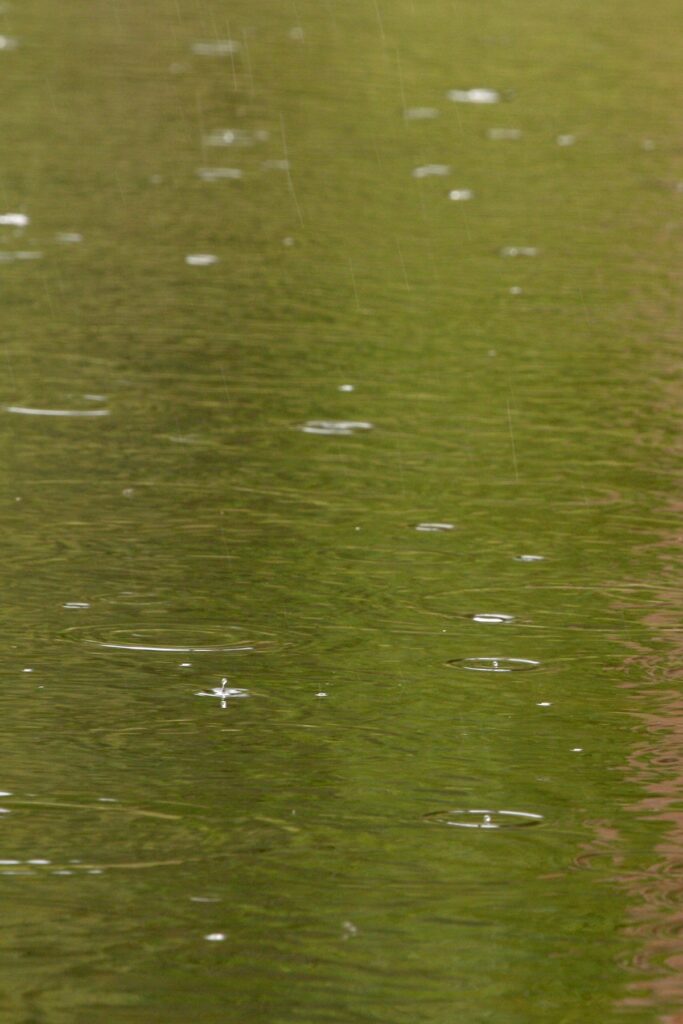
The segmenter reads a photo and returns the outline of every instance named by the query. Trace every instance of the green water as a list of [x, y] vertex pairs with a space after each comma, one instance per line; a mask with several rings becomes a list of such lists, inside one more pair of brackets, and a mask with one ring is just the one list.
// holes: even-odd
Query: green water
[[[0, 227], [2, 328], [0, 540], [3, 585], [0, 780], [0, 1003], [2, 1024], [552, 1024], [682, 1020], [683, 789], [681, 652], [679, 272], [683, 223], [679, 50], [683, 11], [671, 0], [448, 3], [444, 0], [255, 0], [17, 1], [1, 9], [0, 214], [26, 213], [29, 225]], [[448, 90], [497, 89], [498, 103], [453, 103]], [[339, 434], [302, 431], [305, 423], [332, 420], [373, 425]], [[526, 659], [525, 671], [491, 672], [475, 659]], [[493, 613], [515, 617], [503, 624], [472, 619]]]

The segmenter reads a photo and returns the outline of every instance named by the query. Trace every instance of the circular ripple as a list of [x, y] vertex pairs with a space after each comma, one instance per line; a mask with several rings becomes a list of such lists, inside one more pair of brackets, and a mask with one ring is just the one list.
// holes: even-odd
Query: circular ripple
[[111, 411], [105, 408], [99, 409], [68, 409], [46, 408], [12, 405], [5, 405], [4, 410], [9, 413], [24, 415], [50, 417], [77, 418], [97, 418], [109, 416]]
[[531, 827], [539, 824], [544, 820], [542, 815], [526, 812], [502, 810], [470, 809], [455, 809], [432, 812], [424, 816], [424, 820], [431, 823], [454, 827], [475, 829], [494, 830]]
[[118, 650], [132, 652], [175, 653], [259, 653], [272, 651], [278, 648], [277, 640], [270, 634], [257, 632], [234, 626], [228, 626], [221, 628], [146, 627], [137, 629], [125, 628], [112, 628], [95, 635], [90, 627], [71, 627], [62, 633], [65, 639], [100, 649]]
[[505, 673], [535, 669], [540, 666], [540, 662], [532, 659], [511, 658], [503, 657], [499, 658], [489, 657], [470, 657], [449, 660], [446, 664], [451, 667], [484, 672]]

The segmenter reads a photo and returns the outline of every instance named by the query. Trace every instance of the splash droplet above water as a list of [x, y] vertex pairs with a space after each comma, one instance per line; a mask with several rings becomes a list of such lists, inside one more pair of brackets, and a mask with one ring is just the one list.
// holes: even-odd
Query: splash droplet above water
[[454, 524], [437, 522], [423, 522], [415, 525], [415, 530], [419, 532], [446, 532], [451, 531], [455, 528]]
[[457, 89], [448, 91], [447, 96], [449, 100], [460, 103], [477, 104], [491, 104], [498, 103], [501, 98], [500, 93], [495, 90], [484, 88], [472, 88], [467, 90]]
[[91, 606], [89, 602], [75, 602], [66, 602], [62, 607], [68, 610], [76, 610], [89, 609]]
[[541, 665], [537, 660], [505, 657], [469, 657], [449, 660], [446, 664], [450, 667], [475, 671], [497, 673], [506, 673], [536, 669]]
[[462, 828], [493, 830], [529, 827], [540, 824], [543, 820], [543, 816], [535, 813], [503, 810], [469, 809], [455, 809], [433, 812], [425, 815], [424, 820], [430, 823]]
[[312, 434], [336, 436], [350, 436], [358, 432], [368, 431], [373, 429], [373, 424], [365, 421], [355, 421], [313, 420], [307, 422], [299, 427], [301, 431], [308, 434]]

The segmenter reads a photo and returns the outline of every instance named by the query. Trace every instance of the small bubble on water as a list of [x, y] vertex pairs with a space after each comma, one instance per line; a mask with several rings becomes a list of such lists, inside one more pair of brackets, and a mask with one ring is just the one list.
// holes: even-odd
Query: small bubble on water
[[51, 864], [51, 862], [49, 859], [41, 858], [32, 858], [27, 861], [28, 864], [36, 866], [45, 866]]
[[135, 488], [124, 488], [121, 492], [122, 496], [128, 498], [132, 498], [135, 494]]
[[312, 434], [336, 436], [350, 436], [358, 432], [368, 431], [373, 429], [373, 424], [365, 421], [325, 420], [312, 420], [306, 422], [297, 429], [308, 434]]
[[22, 672], [25, 673], [33, 673], [34, 671], [34, 669], [30, 667], [29, 667], [22, 669]]
[[572, 748], [572, 751], [570, 752], [583, 752], [583, 748], [577, 747], [576, 748]]
[[461, 89], [455, 89], [448, 91], [447, 98], [453, 102], [475, 104], [491, 104], [498, 103], [501, 98], [500, 93], [493, 89], [480, 87], [465, 90]]
[[91, 607], [89, 602], [75, 602], [68, 602], [62, 605], [63, 609], [74, 610], [87, 609]]
[[182, 668], [187, 668], [192, 667], [192, 663], [186, 662], [178, 664], [180, 665], [178, 666]]
[[338, 390], [341, 392], [352, 392], [355, 390], [355, 386], [352, 384], [343, 384], [338, 386]]
[[321, 691], [314, 695], [318, 698], [324, 698], [328, 696], [327, 692]]
[[520, 555], [514, 556], [514, 560], [524, 563], [528, 563], [539, 562], [545, 560], [545, 556], [530, 554], [522, 554]]
[[295, 240], [290, 235], [282, 239], [282, 244], [286, 247], [291, 247], [295, 245]]
[[241, 50], [241, 45], [238, 41], [231, 39], [222, 39], [224, 40], [200, 41], [194, 42], [191, 48], [193, 53], [198, 56], [215, 57], [228, 57], [236, 54]]
[[453, 523], [439, 522], [420, 522], [413, 528], [419, 532], [446, 532], [451, 531], [455, 528]]
[[413, 169], [412, 176], [417, 179], [420, 179], [432, 176], [448, 176], [451, 172], [451, 168], [449, 165], [441, 164], [430, 164], [419, 166]]
[[226, 937], [227, 937], [225, 933], [210, 933], [204, 936], [205, 941], [220, 942], [225, 941]]
[[509, 289], [509, 294], [514, 295], [519, 295], [523, 294], [523, 289], [519, 286], [511, 286]]
[[414, 107], [408, 108], [404, 111], [404, 116], [406, 120], [428, 120], [433, 119], [439, 116], [439, 109], [432, 107]]
[[216, 255], [204, 253], [197, 254], [190, 254], [185, 257], [186, 264], [192, 266], [207, 266], [216, 264], [219, 260]]
[[532, 670], [540, 667], [540, 662], [532, 659], [501, 657], [468, 657], [449, 660], [446, 664], [450, 667], [482, 672], [503, 673]]
[[4, 214], [0, 214], [0, 226], [10, 226], [22, 228], [28, 226], [30, 219], [25, 213], [6, 213]]
[[7, 866], [17, 865], [21, 863], [21, 860], [11, 859], [0, 859], [0, 865]]
[[500, 255], [505, 258], [526, 257], [534, 257], [538, 255], [538, 248], [531, 246], [505, 246], [500, 249]]
[[486, 135], [489, 140], [499, 141], [508, 140], [517, 140], [521, 138], [523, 133], [520, 129], [514, 128], [491, 128], [487, 131]]
[[574, 145], [576, 141], [576, 136], [572, 134], [561, 134], [556, 137], [556, 144], [561, 147], [568, 147]]
[[473, 190], [466, 188], [461, 189], [455, 189], [450, 191], [448, 195], [449, 200], [454, 201], [464, 201], [471, 200], [474, 196]]
[[537, 706], [542, 707], [548, 707], [552, 706], [552, 703], [547, 701], [542, 701], [544, 702], [537, 702]]
[[512, 615], [500, 613], [478, 613], [470, 616], [474, 622], [485, 624], [503, 624], [515, 622], [515, 617]]

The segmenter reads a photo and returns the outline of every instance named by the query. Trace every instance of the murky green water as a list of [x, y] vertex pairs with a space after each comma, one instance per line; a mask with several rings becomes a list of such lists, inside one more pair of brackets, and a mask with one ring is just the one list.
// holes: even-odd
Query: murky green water
[[0, 1004], [6, 1024], [350, 1024], [531, 1024], [683, 1020], [683, 790], [681, 652], [679, 273], [683, 196], [677, 39], [683, 16], [674, 0], [481, 4], [374, 0], [272, 2], [16, 0], [1, 17], [0, 289], [4, 321], [0, 405], [3, 682], [0, 769]]

